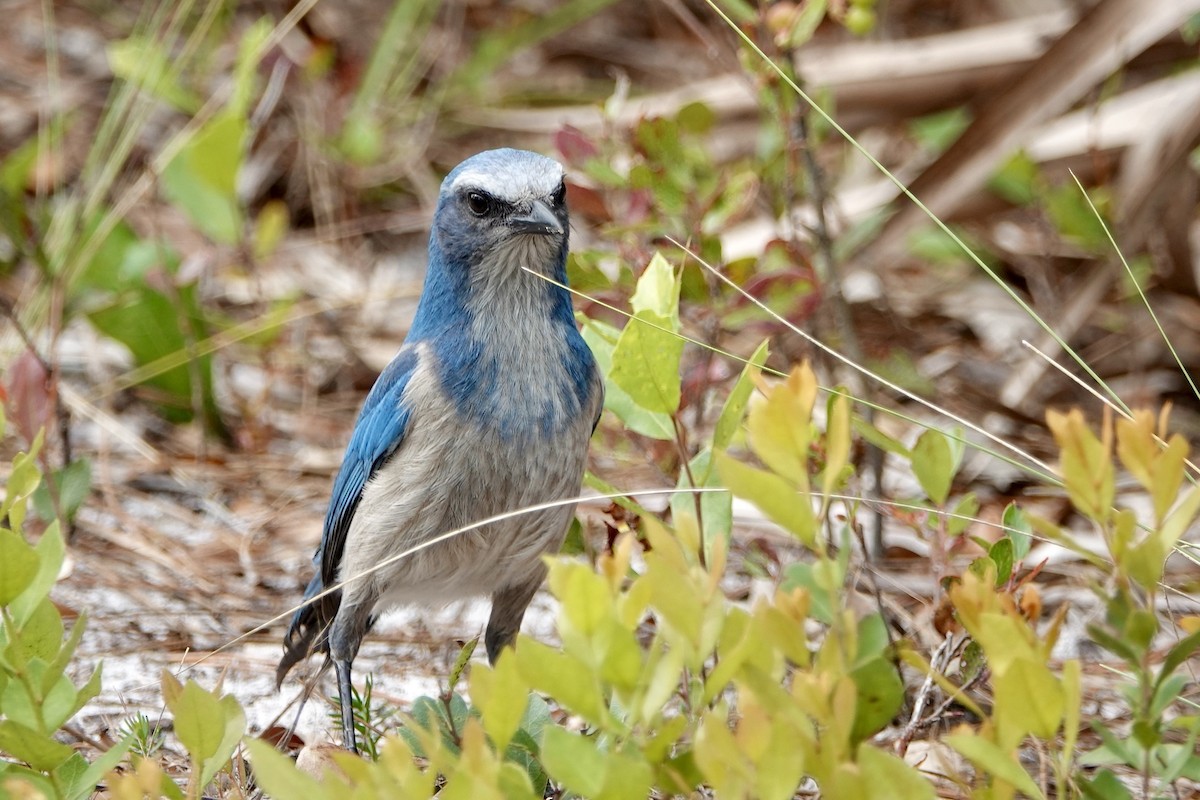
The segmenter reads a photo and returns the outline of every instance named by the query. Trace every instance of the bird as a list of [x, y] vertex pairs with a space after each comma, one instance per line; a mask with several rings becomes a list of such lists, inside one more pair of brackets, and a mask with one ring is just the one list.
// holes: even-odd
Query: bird
[[543, 556], [557, 551], [574, 516], [574, 502], [549, 507], [474, 528], [368, 573], [391, 557], [442, 534], [509, 511], [579, 496], [590, 442], [603, 406], [604, 386], [595, 358], [577, 328], [566, 276], [569, 224], [563, 166], [553, 159], [528, 151], [505, 148], [473, 154], [448, 173], [441, 185], [429, 239], [426, 277], [414, 318], [399, 350], [365, 398], [334, 483], [303, 604], [291, 619], [276, 676], [277, 689], [293, 666], [316, 652], [325, 654], [322, 672], [332, 664], [336, 672], [344, 747], [357, 753], [351, 703], [352, 665], [364, 637], [382, 612], [401, 605], [433, 606], [476, 595], [492, 598], [483, 642], [491, 664], [515, 640], [526, 610], [547, 572]]

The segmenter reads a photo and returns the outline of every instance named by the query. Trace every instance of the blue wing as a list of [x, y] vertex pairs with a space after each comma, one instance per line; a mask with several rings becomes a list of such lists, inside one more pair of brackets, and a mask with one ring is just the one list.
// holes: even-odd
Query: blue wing
[[397, 451], [404, 439], [411, 411], [400, 400], [417, 367], [418, 357], [413, 347], [404, 347], [380, 375], [364, 403], [335, 481], [320, 544], [314, 556], [315, 573], [304, 594], [304, 604], [294, 615], [285, 638], [285, 653], [277, 671], [277, 687], [292, 666], [315, 649], [319, 651], [327, 648], [326, 632], [340, 606], [340, 592], [332, 593], [318, 600], [313, 600], [336, 581], [348, 531], [366, 484], [379, 468]]
[[319, 559], [319, 571], [323, 582], [328, 586], [335, 582], [349, 528], [366, 484], [375, 473], [396, 451], [403, 441], [411, 410], [401, 404], [401, 397], [417, 366], [418, 358], [415, 350], [405, 347], [385, 368], [367, 396], [345, 453], [342, 465], [336, 477], [324, 524], [322, 540], [315, 559]]

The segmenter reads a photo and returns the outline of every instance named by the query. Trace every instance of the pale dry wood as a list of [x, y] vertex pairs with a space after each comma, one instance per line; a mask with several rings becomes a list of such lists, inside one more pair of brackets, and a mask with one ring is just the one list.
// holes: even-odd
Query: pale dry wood
[[[1171, 262], [1168, 269], [1175, 287], [1194, 296], [1198, 285], [1185, 221], [1193, 216], [1194, 203], [1187, 204], [1188, 195], [1194, 197], [1198, 177], [1188, 166], [1189, 155], [1200, 139], [1200, 76], [1192, 72], [1175, 102], [1164, 108], [1154, 119], [1154, 124], [1146, 125], [1124, 154], [1116, 186], [1119, 242], [1128, 252], [1136, 252], [1148, 240], [1168, 231], [1175, 234], [1165, 248]], [[1163, 225], [1164, 218], [1176, 217], [1174, 225]]]
[[[1021, 147], [1034, 127], [1071, 106], [1116, 69], [1177, 28], [1200, 9], [1200, 0], [1102, 0], [1056, 41], [1011, 86], [990, 100], [956, 142], [908, 186], [935, 216], [948, 216], [962, 200], [980, 187], [1011, 154]], [[925, 212], [905, 202], [880, 235], [859, 257], [864, 264], [879, 266], [893, 259], [909, 233], [926, 220]]]
[[[1186, 73], [1145, 84], [1107, 99], [1100, 106], [1071, 112], [1045, 123], [1029, 134], [1023, 145], [1026, 155], [1041, 166], [1070, 166], [1084, 182], [1093, 177], [1097, 153], [1114, 153], [1135, 144], [1146, 136], [1146, 120], [1157, 120], [1171, 115], [1176, 108], [1200, 112], [1194, 100], [1200, 90], [1200, 73]], [[896, 199], [900, 192], [887, 178], [873, 178], [870, 182], [836, 188], [834, 207], [828, 214], [835, 232], [861, 221]], [[764, 244], [778, 235], [779, 223], [766, 217], [758, 217], [731, 227], [722, 234], [723, 251], [730, 260], [761, 252]], [[985, 204], [983, 186], [976, 186], [972, 193], [959, 201], [952, 218]], [[807, 204], [793, 210], [794, 218], [802, 225], [810, 225], [815, 215]], [[904, 181], [907, 173], [902, 168], [896, 176]], [[1046, 245], [1041, 236], [1033, 240], [1041, 247]]]
[[1188, 116], [1188, 112], [1200, 116], [1196, 98], [1200, 93], [1200, 74], [1189, 72], [1141, 85], [1107, 99], [1101, 104], [1068, 113], [1043, 125], [1029, 137], [1024, 149], [1029, 157], [1040, 163], [1071, 159], [1077, 156], [1122, 149], [1158, 135], [1153, 131], [1162, 119]]
[[[807, 85], [831, 92], [835, 101], [840, 122], [852, 130], [877, 121], [962, 103], [983, 89], [1003, 82], [1041, 55], [1055, 35], [1070, 28], [1073, 15], [1059, 11], [946, 34], [896, 41], [869, 41], [806, 46], [797, 53], [795, 66]], [[459, 114], [470, 124], [528, 133], [552, 133], [567, 124], [594, 134], [609, 126], [626, 127], [647, 116], [670, 116], [689, 103], [704, 102], [723, 121], [758, 112], [755, 90], [743, 73], [736, 73], [698, 81], [678, 88], [621, 101], [606, 110], [592, 104], [539, 109], [473, 108]]]

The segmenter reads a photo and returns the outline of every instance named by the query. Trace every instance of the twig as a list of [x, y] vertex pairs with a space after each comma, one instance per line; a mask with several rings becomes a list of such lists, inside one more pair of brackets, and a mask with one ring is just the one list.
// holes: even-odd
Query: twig
[[933, 675], [934, 671], [943, 669], [943, 660], [948, 661], [949, 655], [954, 649], [954, 637], [951, 633], [938, 647], [930, 661], [930, 671], [926, 676], [918, 693], [914, 705], [913, 712], [896, 745], [897, 754], [901, 757], [905, 755], [908, 746], [918, 729], [922, 726], [921, 717], [933, 691], [934, 683]]

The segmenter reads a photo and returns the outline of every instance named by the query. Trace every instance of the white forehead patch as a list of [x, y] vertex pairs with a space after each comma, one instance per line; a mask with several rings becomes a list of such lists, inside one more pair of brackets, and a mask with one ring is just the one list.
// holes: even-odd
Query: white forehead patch
[[483, 152], [463, 162], [448, 175], [442, 187], [443, 194], [454, 193], [462, 189], [478, 189], [508, 203], [518, 203], [550, 196], [559, 186], [563, 179], [563, 168], [558, 162], [532, 152], [508, 149]]

